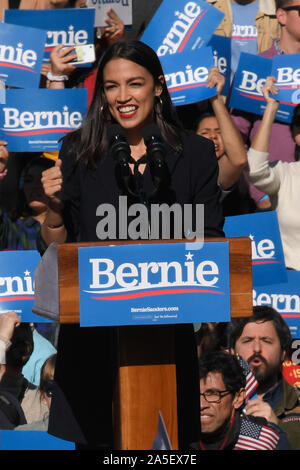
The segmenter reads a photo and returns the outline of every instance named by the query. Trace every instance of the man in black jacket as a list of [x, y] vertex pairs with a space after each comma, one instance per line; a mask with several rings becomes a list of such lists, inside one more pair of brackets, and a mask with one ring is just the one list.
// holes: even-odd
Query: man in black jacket
[[198, 450], [286, 450], [290, 449], [286, 435], [279, 427], [263, 418], [249, 417], [241, 411], [245, 402], [245, 393], [246, 379], [243, 369], [235, 356], [218, 351], [209, 353], [199, 358], [200, 400], [200, 410], [201, 432], [199, 441], [190, 445]]

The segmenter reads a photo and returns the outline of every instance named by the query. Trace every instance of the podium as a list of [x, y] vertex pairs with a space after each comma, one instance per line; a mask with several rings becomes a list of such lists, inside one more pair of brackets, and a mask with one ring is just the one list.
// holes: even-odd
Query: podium
[[[159, 411], [163, 418], [171, 445], [174, 450], [178, 449], [177, 386], [175, 352], [175, 325], [143, 325], [118, 327], [119, 357], [119, 370], [113, 403], [114, 423], [114, 445], [116, 450], [151, 450], [157, 431]], [[252, 316], [252, 267], [251, 242], [248, 237], [237, 237], [235, 238], [208, 238], [205, 242], [228, 241], [229, 247], [230, 296], [231, 318]], [[78, 268], [78, 247], [112, 245], [110, 240], [109, 242], [60, 244], [56, 246], [57, 256], [58, 306], [60, 323], [79, 323], [79, 291]], [[167, 243], [192, 242], [189, 240], [150, 240], [144, 241], [113, 242], [114, 245], [121, 244]], [[40, 314], [39, 309], [34, 307], [33, 312]], [[36, 291], [40, 288], [36, 282]]]

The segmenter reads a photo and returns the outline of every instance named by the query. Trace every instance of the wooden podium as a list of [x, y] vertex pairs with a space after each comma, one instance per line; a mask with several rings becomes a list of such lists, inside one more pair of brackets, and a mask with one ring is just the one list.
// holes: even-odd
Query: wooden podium
[[[113, 407], [114, 413], [115, 449], [130, 450], [151, 450], [157, 431], [159, 410], [162, 414], [171, 444], [173, 450], [178, 449], [178, 433], [175, 354], [174, 349], [174, 325], [150, 326], [123, 326], [118, 328], [119, 334], [119, 371]], [[205, 242], [229, 241], [230, 294], [231, 318], [252, 316], [252, 268], [251, 243], [249, 237], [239, 237], [235, 238], [208, 238]], [[58, 245], [57, 250], [59, 297], [59, 314], [61, 323], [79, 323], [78, 247], [83, 247], [105, 245], [112, 245], [111, 241], [97, 243], [74, 243]], [[156, 243], [152, 241], [126, 241], [125, 244], [146, 243]], [[188, 240], [163, 240], [168, 243], [191, 242]], [[157, 243], [163, 243], [159, 239]], [[113, 242], [119, 244], [124, 242]]]

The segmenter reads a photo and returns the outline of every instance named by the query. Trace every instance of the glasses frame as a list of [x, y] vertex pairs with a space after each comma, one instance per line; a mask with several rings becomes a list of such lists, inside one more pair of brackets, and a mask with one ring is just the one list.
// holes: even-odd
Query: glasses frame
[[281, 8], [285, 11], [291, 11], [293, 10], [298, 11], [298, 15], [300, 18], [300, 5], [294, 5], [296, 6], [291, 6], [283, 7]]
[[207, 392], [200, 392], [200, 397], [203, 396], [206, 401], [206, 402], [211, 403], [220, 403], [223, 397], [228, 396], [226, 395], [231, 394], [234, 392], [231, 390], [224, 390], [218, 391], [220, 390], [215, 390], [214, 393], [219, 395], [219, 396], [218, 400], [208, 400], [206, 394], [207, 396]]

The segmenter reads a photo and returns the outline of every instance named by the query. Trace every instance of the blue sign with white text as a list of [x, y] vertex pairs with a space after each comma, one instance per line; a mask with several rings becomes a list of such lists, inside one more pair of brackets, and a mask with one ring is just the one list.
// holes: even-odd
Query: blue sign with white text
[[267, 286], [256, 286], [253, 290], [253, 305], [269, 305], [279, 312], [290, 328], [291, 334], [294, 338], [300, 338], [300, 271], [288, 270], [286, 272], [288, 282], [272, 284]]
[[49, 63], [49, 56], [54, 47], [60, 44], [67, 46], [93, 44], [94, 42], [94, 32], [95, 8], [63, 8], [61, 9], [37, 10], [23, 10], [13, 9], [5, 10], [4, 15], [4, 22], [24, 26], [29, 26], [33, 28], [40, 28], [42, 26], [46, 33], [46, 40], [44, 50], [44, 62]]
[[0, 450], [75, 450], [75, 446], [74, 442], [70, 442], [56, 437], [49, 434], [45, 431], [23, 430], [0, 430]]
[[160, 58], [164, 73], [166, 82], [172, 101], [175, 106], [193, 103], [209, 98], [217, 94], [215, 87], [211, 88], [207, 88], [207, 80], [209, 71], [214, 65], [212, 51], [211, 47], [203, 47], [199, 50], [193, 51], [189, 51], [184, 54], [180, 54], [176, 55], [176, 59], [171, 55], [167, 55]]
[[[276, 56], [272, 59], [258, 56], [254, 54], [241, 53], [240, 59], [234, 79], [229, 105], [234, 108], [246, 111], [260, 115], [263, 115], [266, 105], [261, 89], [265, 82], [267, 76], [274, 75], [278, 81], [274, 84], [279, 88], [279, 92], [275, 97], [280, 103], [275, 119], [284, 122], [290, 122], [293, 110], [296, 103], [292, 103], [292, 100], [300, 102], [300, 97], [299, 93], [300, 81], [296, 85], [293, 77], [297, 76], [297, 71], [292, 65], [293, 63], [296, 68], [295, 62], [290, 61], [291, 54]], [[295, 54], [297, 57], [299, 65], [300, 54]], [[290, 64], [289, 72], [285, 64]], [[284, 56], [284, 62], [281, 61]]]
[[286, 282], [287, 278], [281, 239], [276, 211], [269, 211], [267, 212], [248, 214], [237, 216], [226, 217], [223, 229], [227, 237], [249, 236], [251, 240], [252, 256], [252, 267], [253, 285], [266, 285], [276, 283]]
[[212, 48], [214, 66], [218, 67], [219, 71], [225, 78], [225, 83], [222, 95], [227, 96], [228, 92], [229, 92], [230, 82], [231, 58], [231, 38], [217, 35], [213, 35], [209, 41], [208, 46]]
[[157, 53], [159, 57], [169, 54], [179, 53], [197, 49], [207, 43], [224, 16], [224, 13], [214, 7], [203, 0], [164, 0], [160, 5], [141, 38], [142, 41], [152, 47]]
[[58, 141], [67, 133], [77, 129], [81, 126], [87, 109], [87, 89], [64, 89], [58, 90], [46, 89], [28, 90], [6, 90], [6, 103], [0, 106], [0, 138], [7, 141], [7, 147], [8, 151], [21, 152], [58, 151], [61, 145]]
[[190, 323], [202, 321], [230, 321], [229, 255], [228, 250], [228, 242], [211, 242], [203, 244], [201, 249], [191, 250], [187, 247], [191, 244], [177, 243], [165, 243], [88, 247], [78, 248], [80, 320], [81, 326], [103, 326]]
[[46, 36], [46, 32], [42, 30], [1, 23], [0, 24], [0, 79], [4, 82], [6, 86], [11, 86], [25, 88], [38, 88], [40, 81], [40, 75], [44, 52], [44, 47]]
[[242, 52], [240, 56], [239, 62], [233, 82], [229, 105], [234, 108], [261, 115], [263, 114], [265, 107], [265, 100], [261, 91], [261, 87], [264, 85], [266, 77], [271, 74], [272, 60], [268, 58], [261, 57], [256, 55]]
[[278, 93], [275, 98], [280, 101], [280, 107], [281, 111], [286, 113], [287, 122], [290, 122], [292, 117], [293, 111], [295, 106], [300, 103], [300, 53], [296, 54], [282, 54], [273, 58], [272, 69], [272, 75], [276, 77], [276, 82], [275, 84], [278, 89]]
[[23, 322], [48, 322], [49, 320], [33, 314], [32, 309], [34, 301], [34, 271], [41, 258], [39, 252], [34, 250], [19, 250], [17, 251], [0, 251], [0, 314], [12, 310], [18, 314]]

